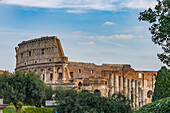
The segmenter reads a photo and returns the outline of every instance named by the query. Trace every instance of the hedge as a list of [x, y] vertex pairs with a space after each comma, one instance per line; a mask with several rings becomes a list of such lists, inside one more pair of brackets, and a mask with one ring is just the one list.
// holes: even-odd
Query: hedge
[[166, 97], [168, 98], [164, 98], [160, 100], [155, 101], [151, 103], [145, 105], [139, 108], [136, 112], [137, 113], [169, 113], [170, 111], [170, 97]]
[[52, 113], [53, 109], [51, 108], [40, 107], [36, 107], [34, 108], [31, 107], [23, 109], [23, 112], [21, 113]]

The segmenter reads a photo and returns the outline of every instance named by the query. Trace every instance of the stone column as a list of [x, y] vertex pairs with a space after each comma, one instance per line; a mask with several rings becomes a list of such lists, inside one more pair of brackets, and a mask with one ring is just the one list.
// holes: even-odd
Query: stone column
[[109, 74], [109, 87], [108, 96], [109, 98], [112, 94], [113, 81], [113, 75], [111, 74]]
[[139, 106], [140, 108], [142, 104], [141, 99], [141, 95], [142, 97], [141, 93], [142, 95], [141, 90], [141, 81], [139, 81], [138, 84], [139, 89], [138, 90], [138, 96]]
[[142, 93], [142, 106], [145, 105], [145, 92], [143, 88]]
[[66, 76], [64, 75], [66, 75], [65, 70], [65, 64], [63, 64], [62, 67], [62, 80], [66, 80]]
[[127, 82], [127, 78], [124, 78], [124, 84], [123, 82], [124, 86], [124, 87], [123, 91], [124, 89], [124, 94], [127, 98], [127, 90], [128, 86]]
[[123, 76], [120, 76], [120, 92], [124, 93], [123, 92]]
[[68, 66], [66, 66], [66, 69], [68, 78], [66, 79], [70, 80], [71, 78]]
[[114, 91], [114, 75], [112, 73], [112, 81], [111, 79], [112, 84], [111, 91], [111, 95], [113, 95]]
[[135, 86], [136, 84], [135, 88], [136, 92], [135, 97], [135, 102], [136, 100], [135, 105], [136, 110], [139, 106], [139, 105], [138, 101], [139, 103], [138, 98], [138, 82], [139, 81], [135, 80]]
[[114, 85], [114, 93], [118, 93], [119, 91], [119, 79], [118, 75], [114, 75], [115, 78], [114, 83], [115, 87]]
[[47, 83], [46, 79], [48, 74], [47, 69], [46, 67], [44, 70], [44, 82]]
[[56, 69], [54, 65], [53, 68], [53, 83], [56, 83]]
[[132, 104], [135, 109], [135, 80], [130, 81], [132, 82], [132, 95], [131, 93], [132, 97], [132, 99], [131, 97], [132, 101]]
[[131, 100], [131, 88], [132, 90], [131, 85], [131, 79], [127, 79], [129, 80], [128, 92], [129, 90], [128, 95], [129, 100]]

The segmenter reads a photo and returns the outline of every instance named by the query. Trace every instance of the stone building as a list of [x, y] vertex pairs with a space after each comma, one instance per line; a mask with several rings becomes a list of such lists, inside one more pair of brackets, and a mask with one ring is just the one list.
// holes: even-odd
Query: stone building
[[55, 36], [50, 37], [43, 37], [27, 41], [23, 41], [23, 42], [17, 45], [19, 46], [15, 48], [16, 52], [16, 71], [26, 71], [24, 72], [33, 71], [40, 75], [42, 80], [47, 84], [56, 87], [60, 85], [63, 85], [68, 87], [72, 87], [77, 86], [78, 89], [86, 89], [91, 90], [95, 92], [100, 92], [102, 96], [106, 96], [106, 97], [110, 96], [114, 93], [118, 93], [120, 92], [124, 94], [128, 98], [131, 100], [134, 107], [137, 108], [150, 102], [151, 102], [153, 91], [154, 90], [155, 76], [157, 72], [153, 71], [136, 71], [128, 64], [107, 64], [97, 65], [93, 63], [71, 62], [68, 61], [68, 57], [65, 56], [59, 39]]

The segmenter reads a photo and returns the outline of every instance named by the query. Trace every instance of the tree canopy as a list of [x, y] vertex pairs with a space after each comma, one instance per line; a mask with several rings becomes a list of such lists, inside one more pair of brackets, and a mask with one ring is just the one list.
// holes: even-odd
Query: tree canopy
[[162, 47], [162, 48], [164, 52], [160, 54], [158, 54], [158, 57], [161, 61], [169, 66], [170, 66], [170, 0], [157, 0], [158, 4], [156, 5], [154, 9], [148, 8], [150, 9], [143, 11], [145, 12], [140, 12], [140, 15], [138, 19], [141, 21], [146, 21], [152, 24], [150, 28], [149, 26], [149, 29], [152, 35], [152, 41], [156, 44], [157, 44]]
[[9, 103], [12, 102], [17, 109], [17, 102], [20, 101], [27, 105], [31, 105], [40, 106], [44, 103], [46, 99], [51, 99], [52, 97], [52, 89], [51, 87], [46, 85], [43, 81], [40, 80], [38, 75], [37, 75], [33, 72], [23, 73], [25, 72], [16, 72], [12, 75], [8, 75], [10, 74], [5, 73], [1, 75], [0, 76], [0, 96], [4, 98], [5, 103]]
[[154, 93], [152, 98], [152, 102], [156, 100], [159, 100], [166, 97], [170, 97], [170, 70], [168, 70], [164, 65], [158, 72], [156, 78]]
[[[57, 111], [60, 111], [60, 113], [129, 113], [133, 112], [131, 110], [130, 102], [129, 104], [126, 103], [129, 103], [124, 101], [127, 99], [123, 100], [120, 98], [118, 99], [114, 97], [116, 96], [111, 97], [108, 97], [110, 98], [99, 96], [101, 95], [97, 93], [93, 93], [87, 90], [83, 90], [79, 92], [78, 92], [74, 89], [69, 89], [67, 88], [63, 90], [63, 88], [56, 89], [57, 91], [57, 92], [62, 90], [63, 97], [61, 102], [60, 97], [61, 95], [58, 93], [55, 94], [55, 99], [57, 103], [57, 108], [56, 106]], [[115, 97], [123, 97], [121, 96], [117, 96]], [[125, 98], [124, 96], [123, 98]]]

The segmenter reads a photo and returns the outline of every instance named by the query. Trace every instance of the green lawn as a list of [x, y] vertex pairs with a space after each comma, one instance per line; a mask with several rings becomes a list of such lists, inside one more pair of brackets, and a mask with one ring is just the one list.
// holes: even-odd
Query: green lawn
[[3, 110], [3, 113], [15, 113], [15, 109], [13, 108], [7, 108]]

